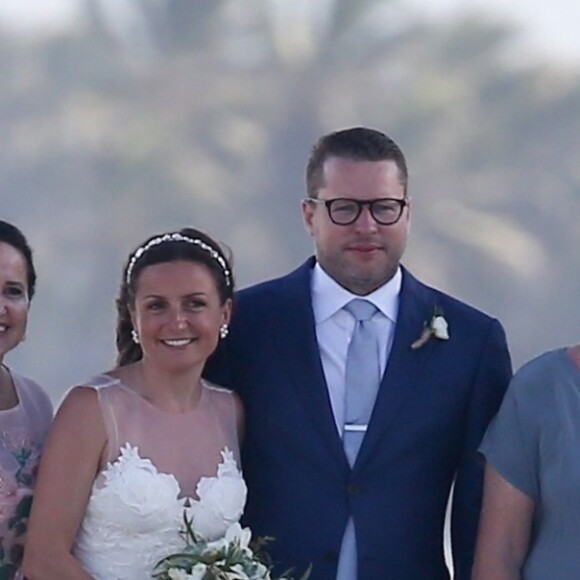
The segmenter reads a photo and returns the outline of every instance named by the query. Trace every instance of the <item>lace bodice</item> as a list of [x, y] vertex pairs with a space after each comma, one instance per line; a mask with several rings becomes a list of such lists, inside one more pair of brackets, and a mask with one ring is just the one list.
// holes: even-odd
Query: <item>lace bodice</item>
[[230, 524], [240, 518], [245, 500], [246, 490], [237, 462], [239, 456], [233, 396], [227, 391], [204, 384], [202, 397], [195, 411], [181, 415], [161, 411], [143, 399], [117, 380], [102, 374], [93, 384], [97, 389], [108, 435], [107, 462], [95, 480], [84, 517], [75, 542], [74, 555], [96, 580], [143, 580], [150, 577], [154, 566], [162, 558], [184, 547], [184, 542], [179, 533], [183, 522], [184, 508], [194, 521], [194, 528], [209, 539], [221, 536]]

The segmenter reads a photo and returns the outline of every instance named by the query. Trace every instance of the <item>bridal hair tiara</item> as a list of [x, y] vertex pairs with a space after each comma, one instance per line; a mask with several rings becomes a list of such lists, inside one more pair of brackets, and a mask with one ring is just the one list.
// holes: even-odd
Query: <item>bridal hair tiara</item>
[[137, 249], [132, 256], [127, 267], [126, 274], [126, 283], [130, 283], [132, 272], [136, 263], [142, 255], [155, 246], [168, 242], [184, 242], [196, 245], [206, 252], [219, 264], [223, 271], [227, 286], [231, 288], [231, 274], [225, 259], [212, 247], [203, 241], [197, 238], [192, 238], [184, 235], [178, 232], [173, 233], [168, 233], [154, 238], [150, 240], [145, 244]]

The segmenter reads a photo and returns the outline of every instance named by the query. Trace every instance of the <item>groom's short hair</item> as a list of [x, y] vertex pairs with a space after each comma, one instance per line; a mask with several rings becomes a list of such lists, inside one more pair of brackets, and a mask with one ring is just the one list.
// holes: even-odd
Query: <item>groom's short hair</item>
[[306, 179], [307, 195], [314, 198], [318, 197], [318, 190], [324, 186], [324, 174], [323, 169], [325, 161], [331, 157], [338, 157], [358, 161], [380, 161], [391, 160], [395, 162], [398, 168], [400, 180], [406, 191], [408, 179], [408, 173], [406, 161], [403, 153], [399, 147], [393, 140], [383, 133], [374, 129], [363, 127], [356, 127], [338, 131], [322, 136], [314, 146], [309, 157], [306, 172]]

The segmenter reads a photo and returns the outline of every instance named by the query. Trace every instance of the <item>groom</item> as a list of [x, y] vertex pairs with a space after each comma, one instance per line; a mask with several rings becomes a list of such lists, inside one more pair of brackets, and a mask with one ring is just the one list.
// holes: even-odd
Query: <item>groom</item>
[[[243, 468], [249, 491], [244, 523], [258, 536], [269, 535], [276, 540], [268, 547], [279, 572], [293, 566], [298, 573], [312, 563], [312, 580], [448, 580], [443, 550], [443, 530], [447, 503], [453, 482], [452, 543], [455, 579], [469, 579], [481, 501], [482, 473], [475, 453], [488, 423], [497, 410], [512, 372], [504, 331], [498, 321], [420, 282], [400, 265], [409, 230], [411, 204], [407, 192], [407, 167], [402, 151], [388, 136], [369, 128], [353, 128], [326, 135], [314, 147], [307, 168], [307, 198], [301, 203], [305, 224], [314, 241], [315, 256], [286, 276], [238, 292], [230, 334], [206, 371], [209, 378], [240, 393], [246, 409], [246, 433], [243, 445]], [[360, 305], [366, 314], [355, 312]]]

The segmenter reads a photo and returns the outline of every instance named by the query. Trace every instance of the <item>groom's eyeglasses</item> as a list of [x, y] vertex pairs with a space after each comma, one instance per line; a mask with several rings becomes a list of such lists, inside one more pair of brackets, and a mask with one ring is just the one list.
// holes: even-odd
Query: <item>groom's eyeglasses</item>
[[392, 225], [399, 221], [402, 215], [404, 209], [408, 204], [408, 198], [379, 198], [371, 200], [360, 200], [345, 198], [326, 199], [312, 198], [306, 198], [307, 203], [322, 204], [326, 207], [330, 220], [337, 225], [351, 225], [358, 219], [362, 212], [364, 206], [368, 206], [370, 212], [375, 221], [379, 224], [384, 225]]

